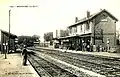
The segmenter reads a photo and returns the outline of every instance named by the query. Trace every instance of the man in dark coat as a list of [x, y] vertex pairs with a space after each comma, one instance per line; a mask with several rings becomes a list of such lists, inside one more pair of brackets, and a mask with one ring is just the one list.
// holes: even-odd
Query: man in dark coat
[[28, 65], [26, 64], [27, 62], [27, 50], [25, 45], [22, 53], [23, 57], [23, 65]]
[[100, 52], [100, 45], [98, 45], [97, 48], [98, 52]]

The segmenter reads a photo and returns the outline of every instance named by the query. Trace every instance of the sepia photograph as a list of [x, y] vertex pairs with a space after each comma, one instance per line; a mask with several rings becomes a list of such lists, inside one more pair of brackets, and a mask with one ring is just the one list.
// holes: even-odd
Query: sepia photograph
[[0, 0], [0, 77], [120, 77], [120, 7], [120, 0]]

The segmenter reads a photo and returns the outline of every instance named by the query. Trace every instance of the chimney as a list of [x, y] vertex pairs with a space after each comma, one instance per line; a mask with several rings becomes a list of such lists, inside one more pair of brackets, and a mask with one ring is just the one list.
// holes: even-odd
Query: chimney
[[75, 23], [78, 22], [78, 17], [75, 17]]
[[90, 16], [90, 12], [88, 10], [87, 12], [87, 18], [91, 17]]

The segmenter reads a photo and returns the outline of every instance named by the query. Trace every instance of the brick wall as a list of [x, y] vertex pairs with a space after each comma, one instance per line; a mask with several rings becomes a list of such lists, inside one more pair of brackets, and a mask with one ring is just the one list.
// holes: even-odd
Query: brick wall
[[[114, 20], [105, 12], [102, 13], [96, 17], [94, 21], [95, 29], [95, 34], [96, 32], [95, 36], [101, 36], [101, 28], [103, 31], [103, 43], [104, 41], [103, 45], [106, 46], [107, 44], [107, 40], [109, 37], [110, 41], [110, 46], [115, 46], [116, 44], [116, 34], [115, 36], [116, 30], [116, 25], [115, 20]], [[93, 30], [94, 30], [94, 29], [93, 28]], [[93, 31], [93, 33], [94, 33], [94, 32]]]

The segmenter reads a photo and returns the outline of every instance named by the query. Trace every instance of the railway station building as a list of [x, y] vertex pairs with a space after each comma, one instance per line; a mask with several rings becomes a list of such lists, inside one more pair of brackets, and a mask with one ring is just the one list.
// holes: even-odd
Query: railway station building
[[0, 40], [0, 50], [2, 54], [6, 52], [5, 51], [8, 53], [10, 51], [8, 51], [9, 37], [10, 36], [10, 47], [9, 50], [14, 51], [15, 51], [15, 38], [17, 38], [17, 36], [13, 34], [10, 33], [10, 35], [9, 34], [9, 32], [2, 30], [0, 30], [0, 37], [1, 35]]
[[118, 19], [105, 9], [103, 9], [96, 13], [91, 15], [89, 11], [87, 11], [86, 17], [83, 17], [85, 18], [79, 20], [76, 16], [75, 21], [75, 23], [67, 27], [69, 31], [69, 36], [67, 36], [53, 39], [59, 41], [59, 44], [62, 45], [66, 46], [67, 49], [80, 50], [82, 50], [89, 45], [89, 46], [91, 45], [95, 46], [95, 51], [97, 46], [103, 46], [101, 47], [105, 49], [105, 48], [109, 49], [111, 47], [115, 47], [116, 45], [116, 23], [118, 20]]

